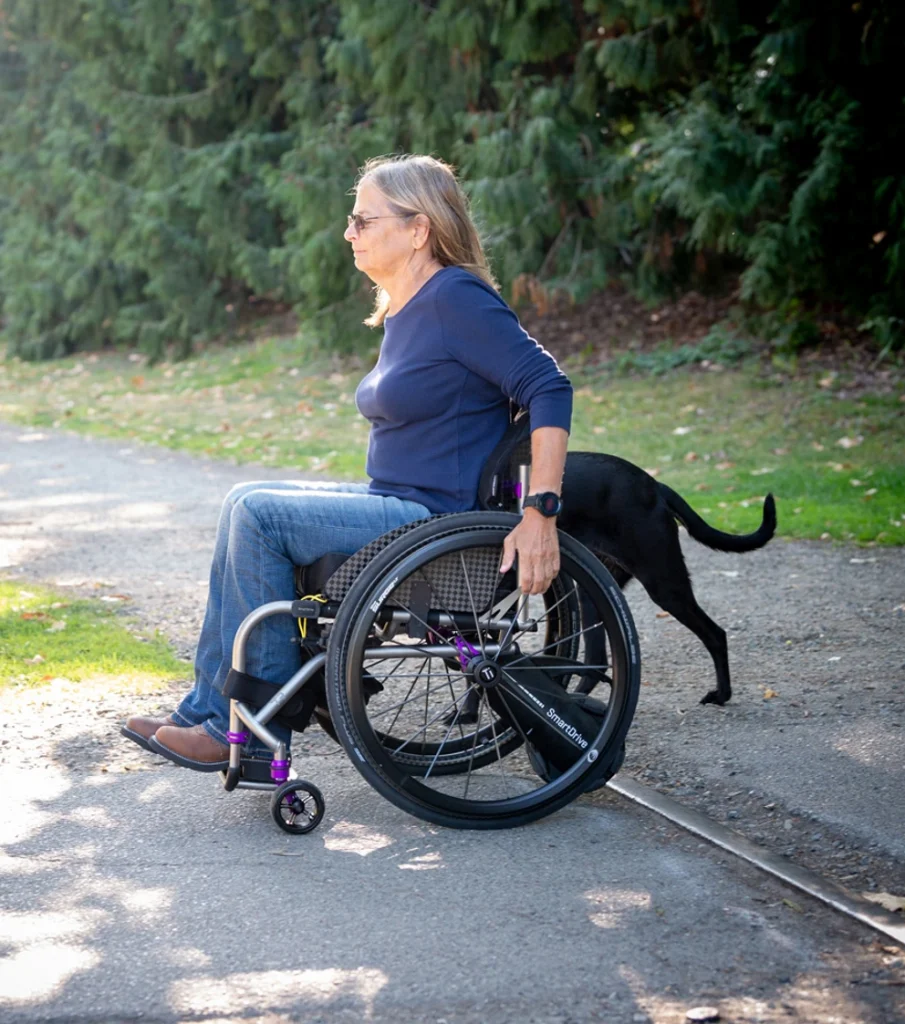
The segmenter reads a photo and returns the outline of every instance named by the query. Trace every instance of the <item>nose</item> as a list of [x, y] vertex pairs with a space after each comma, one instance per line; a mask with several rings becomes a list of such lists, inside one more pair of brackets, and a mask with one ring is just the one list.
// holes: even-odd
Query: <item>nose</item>
[[357, 232], [353, 223], [347, 226], [347, 227], [343, 235], [344, 239], [351, 242], [357, 236]]

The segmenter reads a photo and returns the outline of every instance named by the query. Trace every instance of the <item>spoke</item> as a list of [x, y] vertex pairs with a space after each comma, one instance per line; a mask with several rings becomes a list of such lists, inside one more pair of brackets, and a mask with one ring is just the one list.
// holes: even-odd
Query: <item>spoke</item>
[[485, 646], [477, 612], [472, 589], [463, 553], [460, 549], [459, 554], [460, 560], [474, 620], [479, 642], [478, 645], [480, 649], [482, 656], [486, 657]]
[[439, 745], [435, 754], [423, 778], [427, 779], [430, 775], [451, 732], [454, 726], [455, 718], [451, 722], [443, 739]]
[[[543, 615], [533, 621], [539, 625], [543, 623], [549, 618], [551, 613], [563, 603], [570, 595], [570, 589], [566, 587], [566, 592], [552, 605], [548, 608], [545, 606]], [[505, 643], [508, 643], [512, 629], [519, 619], [521, 613], [522, 605], [520, 604], [509, 630], [506, 635], [505, 642], [500, 644], [501, 651], [505, 649]], [[532, 595], [522, 595], [526, 604]], [[564, 642], [560, 637], [554, 642], [557, 644]]]
[[[395, 672], [391, 669], [382, 677], [379, 676], [362, 662], [363, 671], [369, 671], [373, 678], [382, 684], [387, 682], [391, 677], [395, 679], [409, 678], [413, 678], [417, 681], [422, 676], [425, 665], [430, 661], [430, 655], [424, 657], [422, 665], [415, 673], [403, 673]], [[381, 665], [388, 659], [373, 659]]]
[[467, 774], [463, 799], [467, 798], [469, 785], [474, 762], [474, 757], [477, 746], [477, 742], [480, 732], [480, 728], [484, 705], [483, 692], [480, 695], [478, 711], [478, 717], [475, 729], [474, 741], [469, 759], [469, 765]]
[[498, 693], [508, 713], [513, 725], [520, 735], [525, 743], [529, 743], [530, 742], [527, 735], [525, 734], [517, 720], [513, 714], [502, 690], [503, 689], [498, 689]]
[[512, 620], [503, 640], [500, 644], [500, 652], [504, 651], [510, 640], [513, 632], [520, 619], [521, 613], [523, 608], [529, 599], [530, 595], [521, 595], [516, 605]]
[[574, 633], [564, 638], [559, 638], [553, 643], [547, 645], [538, 651], [533, 651], [528, 654], [524, 654], [505, 666], [507, 670], [521, 662], [535, 655], [542, 654], [559, 644], [563, 643], [587, 633], [604, 625], [601, 621], [594, 624], [586, 629], [581, 629]]
[[502, 761], [502, 756], [499, 749], [499, 744], [496, 733], [494, 716], [490, 715], [491, 727], [497, 757], [497, 761], [504, 783], [504, 788], [508, 796], [510, 791], [509, 786], [509, 778], [505, 771]]
[[[383, 683], [388, 680], [411, 679], [417, 680], [424, 673], [398, 673], [392, 672], [383, 677], [378, 677], [371, 672], [376, 680]], [[452, 672], [453, 675], [465, 676], [467, 673], [459, 672]], [[388, 659], [382, 659], [384, 664]], [[365, 668], [365, 670], [370, 671], [370, 669]]]
[[[393, 719], [386, 732], [391, 733], [401, 713], [402, 708], [408, 700], [412, 691], [416, 686], [418, 677], [416, 676], [411, 683], [404, 699], [396, 708], [396, 714]], [[388, 712], [378, 712], [372, 717], [378, 717], [382, 714]], [[392, 708], [387, 710], [393, 710]]]
[[[462, 739], [465, 740], [465, 733], [459, 721], [460, 715], [456, 713], [453, 723], [457, 725]], [[447, 682], [450, 690], [450, 694], [455, 700], [455, 693], [449, 671], [448, 666], [444, 666], [447, 668]]]
[[428, 674], [428, 684], [424, 694], [424, 729], [426, 734], [428, 724], [427, 720], [428, 720], [430, 696], [430, 679]]
[[[513, 669], [517, 671], [531, 671], [539, 668], [544, 671], [553, 672], [558, 670], [564, 673], [579, 674], [592, 670], [596, 671], [609, 669], [609, 665], [586, 665], [582, 663], [577, 663], [573, 665], [549, 666], [543, 664], [533, 665], [522, 665], [516, 666], [514, 662], [505, 666], [507, 671]], [[527, 657], [535, 657], [541, 652], [531, 652]]]

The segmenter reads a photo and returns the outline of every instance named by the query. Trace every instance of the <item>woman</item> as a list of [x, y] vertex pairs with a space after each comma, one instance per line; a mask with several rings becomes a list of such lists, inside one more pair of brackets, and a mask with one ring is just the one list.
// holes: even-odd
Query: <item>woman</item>
[[[376, 284], [376, 306], [366, 324], [386, 330], [376, 367], [363, 379], [356, 393], [357, 408], [371, 423], [367, 468], [370, 484], [271, 482], [238, 485], [228, 494], [219, 520], [206, 613], [196, 657], [194, 688], [167, 719], [131, 717], [122, 732], [145, 748], [155, 735], [155, 750], [180, 765], [202, 772], [226, 768], [229, 703], [220, 692], [229, 669], [232, 640], [244, 616], [263, 603], [293, 597], [293, 566], [309, 564], [327, 552], [354, 552], [376, 537], [406, 523], [435, 514], [475, 509], [480, 470], [507, 427], [510, 399], [529, 411], [533, 434], [529, 495], [560, 491], [571, 418], [572, 388], [554, 361], [525, 331], [497, 292], [461, 187], [448, 164], [425, 155], [375, 159], [364, 165], [355, 189], [356, 202], [344, 236], [351, 245], [356, 266]], [[508, 571], [518, 555], [520, 586], [525, 593], [544, 593], [559, 569], [556, 517], [529, 507], [505, 542], [502, 571]], [[301, 666], [294, 621], [277, 615], [257, 626], [248, 645], [246, 673], [282, 685]], [[244, 756], [269, 758], [272, 753], [252, 737]], [[272, 723], [272, 731], [288, 743], [289, 734]]]

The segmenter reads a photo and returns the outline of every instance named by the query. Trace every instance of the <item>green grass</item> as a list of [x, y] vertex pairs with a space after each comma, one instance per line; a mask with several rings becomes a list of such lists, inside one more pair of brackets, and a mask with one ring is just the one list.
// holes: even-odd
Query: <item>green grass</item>
[[[739, 365], [717, 373], [684, 366], [642, 376], [627, 376], [612, 365], [607, 373], [568, 368], [577, 389], [571, 448], [605, 451], [633, 461], [676, 489], [716, 527], [745, 533], [759, 524], [759, 505], [768, 490], [777, 498], [780, 535], [886, 544], [905, 544], [905, 389], [879, 394], [850, 391], [846, 375], [802, 371], [794, 377], [780, 375], [739, 351]], [[363, 478], [368, 426], [354, 408], [354, 389], [368, 365], [329, 357], [298, 337], [271, 339], [206, 352], [187, 362], [149, 368], [122, 355], [90, 356], [42, 364], [0, 361], [0, 420], [28, 427], [67, 427], [84, 434], [147, 442], [213, 457], [320, 473], [339, 479]]]
[[0, 579], [0, 687], [36, 685], [61, 677], [76, 682], [106, 679], [129, 688], [132, 693], [147, 690], [174, 678], [183, 678], [190, 674], [190, 666], [176, 657], [163, 638], [134, 633], [125, 626], [115, 607], [93, 599], [73, 599], [36, 585]]

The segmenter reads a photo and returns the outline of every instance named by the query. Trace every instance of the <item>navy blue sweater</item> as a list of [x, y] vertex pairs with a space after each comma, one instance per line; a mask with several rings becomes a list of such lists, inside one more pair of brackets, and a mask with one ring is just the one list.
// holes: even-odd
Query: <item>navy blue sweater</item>
[[435, 513], [466, 511], [477, 507], [478, 481], [485, 462], [509, 425], [509, 399], [530, 412], [531, 429], [548, 426], [571, 429], [572, 385], [553, 359], [520, 325], [516, 316], [496, 291], [473, 274], [459, 267], [447, 267], [433, 275], [396, 315], [384, 319], [384, 336], [376, 366], [361, 382], [356, 393], [357, 408], [371, 423], [367, 468], [371, 492], [419, 502]]

